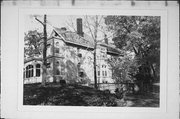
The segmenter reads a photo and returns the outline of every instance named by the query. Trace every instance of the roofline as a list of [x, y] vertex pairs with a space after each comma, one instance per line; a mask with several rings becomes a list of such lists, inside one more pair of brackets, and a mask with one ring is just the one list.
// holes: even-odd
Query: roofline
[[[67, 40], [60, 34], [55, 30], [57, 29], [53, 29], [62, 39], [65, 43], [73, 44], [78, 46], [87, 48], [94, 49], [94, 47], [88, 46], [88, 47], [84, 45], [80, 44], [82, 45], [78, 45], [78, 44]], [[72, 32], [72, 33], [76, 33], [78, 35], [79, 35], [79, 37], [87, 41], [89, 40], [87, 40], [83, 37], [78, 34], [76, 32]], [[68, 31], [70, 32], [72, 31]]]
[[82, 45], [80, 45], [76, 43], [65, 40], [62, 38], [62, 39], [55, 37], [50, 37], [52, 38], [50, 39], [55, 38], [59, 40], [63, 40], [64, 43], [74, 46], [77, 46], [87, 49], [85, 48], [93, 50], [94, 48], [94, 47]]
[[32, 59], [24, 60], [24, 64], [25, 63], [35, 60], [40, 61], [42, 61], [42, 58], [30, 58]]

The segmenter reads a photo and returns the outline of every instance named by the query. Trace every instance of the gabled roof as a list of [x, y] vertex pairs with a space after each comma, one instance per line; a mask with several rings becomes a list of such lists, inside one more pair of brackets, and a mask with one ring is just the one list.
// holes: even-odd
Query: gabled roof
[[[79, 47], [88, 49], [93, 50], [94, 48], [94, 41], [91, 37], [84, 33], [84, 36], [83, 37], [79, 35], [75, 32], [74, 32], [63, 30], [60, 28], [54, 28], [53, 32], [54, 32], [59, 36], [62, 38], [65, 43], [70, 45]], [[98, 45], [101, 45], [105, 47], [107, 47], [107, 54], [114, 55], [121, 55], [121, 53], [117, 48], [113, 47], [112, 46], [105, 43], [101, 43]]]
[[57, 33], [59, 36], [63, 38], [64, 42], [71, 45], [75, 45], [81, 47], [87, 48], [94, 49], [94, 43], [93, 39], [86, 34], [84, 32], [84, 36], [83, 37], [79, 35], [75, 32], [67, 31], [65, 31], [59, 28], [54, 28], [53, 32]]

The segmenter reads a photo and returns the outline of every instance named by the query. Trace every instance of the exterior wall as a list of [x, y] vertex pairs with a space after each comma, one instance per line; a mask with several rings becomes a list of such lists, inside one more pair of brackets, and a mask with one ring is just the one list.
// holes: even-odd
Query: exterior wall
[[[67, 83], [79, 82], [85, 80], [87, 81], [84, 83], [94, 83], [94, 75], [93, 52], [92, 52], [87, 49], [80, 49], [76, 47], [72, 46], [67, 46], [61, 38], [53, 38], [47, 41], [47, 61], [48, 65], [47, 70], [47, 82], [52, 82], [54, 81], [58, 82], [61, 80], [66, 80]], [[113, 83], [112, 77], [112, 73], [108, 64], [106, 61], [108, 56], [106, 47], [99, 45], [97, 47], [97, 58], [96, 56], [97, 62], [97, 77], [98, 83]], [[39, 76], [41, 77], [36, 77], [36, 69], [34, 68], [34, 73], [33, 77], [28, 78], [24, 78], [24, 82], [25, 84], [30, 83], [34, 83], [41, 82], [42, 80], [42, 75]], [[38, 63], [42, 64], [41, 61], [30, 61], [32, 62], [25, 63], [24, 67], [25, 67], [31, 64], [35, 67], [36, 64]], [[83, 76], [79, 76], [78, 72], [82, 72]]]
[[79, 58], [79, 62], [81, 63], [80, 69], [83, 70], [85, 76], [83, 77], [87, 79], [85, 80], [90, 80], [89, 84], [90, 83], [94, 83], [94, 73], [93, 69], [94, 69], [93, 61], [94, 57], [93, 59], [93, 53], [87, 50], [81, 49], [80, 48], [79, 53], [82, 54], [82, 58]]
[[109, 66], [107, 62], [108, 54], [107, 56], [107, 51], [106, 47], [104, 47], [100, 45], [97, 47], [97, 65], [98, 65], [97, 69], [97, 73], [98, 83], [113, 83], [112, 75], [112, 71], [111, 71]]

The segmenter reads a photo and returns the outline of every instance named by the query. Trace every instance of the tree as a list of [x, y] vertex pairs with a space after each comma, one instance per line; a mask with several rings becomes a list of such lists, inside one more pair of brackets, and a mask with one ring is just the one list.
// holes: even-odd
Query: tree
[[35, 18], [39, 23], [41, 23], [43, 26], [43, 54], [42, 52], [43, 56], [43, 60], [42, 71], [43, 69], [42, 74], [42, 85], [45, 86], [47, 73], [47, 61], [46, 57], [47, 45], [47, 28], [46, 30], [47, 18], [46, 17], [48, 16], [44, 15], [44, 20], [42, 23], [39, 19]]
[[93, 52], [94, 60], [94, 83], [95, 83], [94, 85], [95, 89], [98, 89], [97, 80], [97, 71], [96, 66], [97, 68], [96, 57], [96, 52], [98, 40], [97, 39], [98, 32], [101, 26], [100, 24], [102, 19], [103, 19], [103, 16], [100, 16], [96, 15], [94, 16], [85, 16], [85, 26], [89, 31], [93, 40], [94, 40], [94, 54]]
[[28, 33], [25, 33], [24, 42], [25, 40], [24, 55], [25, 59], [27, 57], [36, 57], [36, 56], [38, 57], [42, 52], [42, 48], [39, 46], [41, 46], [41, 42], [43, 38], [43, 33], [38, 32], [37, 30], [32, 30], [34, 31], [28, 31]]
[[[83, 27], [84, 27], [87, 34], [90, 35], [91, 38], [93, 39], [94, 45], [93, 57], [94, 57], [93, 61], [94, 69], [94, 84], [95, 82], [94, 86], [96, 90], [98, 88], [97, 81], [97, 75], [96, 71], [97, 72], [96, 68], [97, 66], [96, 59], [96, 55], [97, 43], [102, 41], [104, 39], [100, 38], [102, 39], [98, 39], [99, 37], [98, 35], [101, 33], [105, 34], [106, 30], [105, 32], [105, 27], [102, 25], [104, 21], [102, 20], [104, 20], [104, 16], [97, 15], [87, 16], [87, 15], [82, 17], [84, 18]], [[67, 25], [71, 27], [73, 30], [77, 32], [76, 30], [73, 22], [71, 18], [70, 22], [67, 22]]]
[[[27, 57], [35, 57], [40, 55], [43, 54], [43, 60], [42, 71], [43, 69], [42, 76], [42, 85], [45, 86], [46, 79], [47, 73], [46, 68], [47, 70], [47, 61], [46, 57], [47, 45], [47, 35], [46, 24], [47, 20], [46, 19], [46, 15], [44, 15], [44, 20], [42, 23], [39, 19], [35, 18], [37, 21], [43, 25], [43, 33], [40, 33], [36, 31], [38, 30], [30, 31], [26, 34], [25, 35], [25, 39], [24, 37], [25, 42], [25, 46], [24, 51], [25, 57], [24, 55], [25, 59]], [[42, 46], [44, 47], [41, 47]]]
[[[127, 54], [134, 54], [134, 58], [133, 59], [129, 65], [128, 70], [130, 76], [134, 77], [138, 74], [143, 73], [143, 77], [153, 77], [150, 79], [151, 78], [142, 78], [140, 79], [146, 80], [150, 80], [154, 79], [159, 80], [159, 76], [160, 54], [160, 17], [156, 16], [108, 16], [106, 17], [105, 18], [105, 22], [108, 26], [109, 30], [113, 31], [115, 35], [113, 39], [114, 43], [116, 47], [122, 50]], [[132, 73], [132, 68], [136, 69]], [[139, 70], [143, 71], [145, 72], [139, 72], [141, 71]], [[143, 68], [143, 70], [140, 69]], [[137, 76], [136, 79], [138, 79]]]

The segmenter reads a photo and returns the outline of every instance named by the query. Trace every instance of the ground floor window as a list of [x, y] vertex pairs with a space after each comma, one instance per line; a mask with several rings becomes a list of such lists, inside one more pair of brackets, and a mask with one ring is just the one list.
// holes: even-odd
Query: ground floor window
[[26, 68], [26, 72], [25, 70], [26, 74], [26, 78], [34, 77], [33, 76], [34, 72], [33, 71], [33, 67], [34, 69], [33, 65], [28, 65]]
[[24, 70], [24, 78], [28, 78], [33, 77], [35, 76], [40, 77], [41, 73], [41, 65], [39, 64], [34, 65], [36, 66], [30, 65], [26, 66]]
[[98, 76], [100, 76], [100, 71], [98, 71]]
[[40, 64], [36, 64], [36, 76], [39, 77], [40, 77], [41, 69], [40, 70], [41, 65]]
[[63, 59], [60, 60], [56, 62], [56, 66], [55, 75], [65, 75], [65, 65], [63, 61], [61, 60]]

